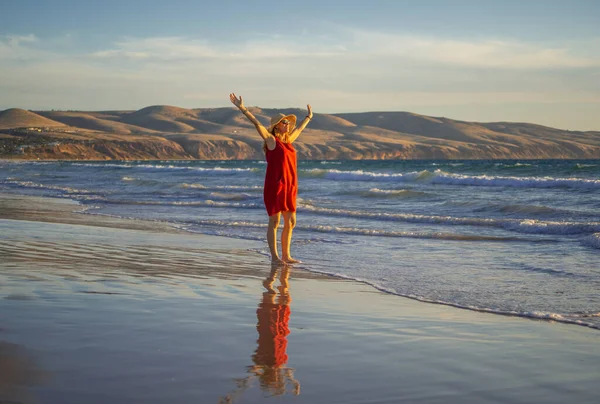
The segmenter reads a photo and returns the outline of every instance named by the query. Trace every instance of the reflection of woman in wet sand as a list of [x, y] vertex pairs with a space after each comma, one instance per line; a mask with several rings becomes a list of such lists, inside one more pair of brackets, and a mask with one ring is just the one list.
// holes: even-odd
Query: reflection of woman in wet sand
[[[294, 377], [294, 369], [286, 367], [288, 357], [286, 352], [287, 346], [287, 337], [290, 332], [288, 325], [291, 312], [290, 307], [291, 299], [288, 280], [289, 266], [278, 267], [274, 266], [269, 275], [263, 283], [266, 289], [257, 308], [257, 316], [258, 346], [252, 357], [254, 364], [248, 368], [249, 376], [237, 381], [238, 389], [221, 400], [225, 403], [230, 403], [248, 387], [254, 378], [258, 379], [262, 390], [269, 392], [272, 396], [284, 395], [287, 391], [289, 384], [294, 395], [300, 394], [300, 384]], [[280, 284], [277, 288], [278, 292], [273, 288], [278, 268], [281, 268]]]

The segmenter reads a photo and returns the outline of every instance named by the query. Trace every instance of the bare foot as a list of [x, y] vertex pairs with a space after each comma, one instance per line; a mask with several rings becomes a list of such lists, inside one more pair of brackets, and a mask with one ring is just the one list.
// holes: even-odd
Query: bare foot
[[271, 264], [274, 265], [282, 265], [286, 263], [286, 262], [282, 260], [278, 257], [274, 257], [273, 259], [272, 257]]
[[284, 258], [283, 261], [284, 262], [287, 264], [301, 263], [301, 261], [294, 259], [290, 257], [286, 258]]

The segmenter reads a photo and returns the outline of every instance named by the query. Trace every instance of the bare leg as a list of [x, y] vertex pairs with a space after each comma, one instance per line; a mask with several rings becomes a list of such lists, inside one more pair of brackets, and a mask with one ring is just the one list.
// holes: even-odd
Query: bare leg
[[[291, 301], [291, 297], [289, 297], [288, 288], [289, 290], [289, 283], [288, 279], [290, 274], [290, 269], [288, 265], [283, 265], [281, 270], [280, 277], [280, 281], [281, 285], [280, 289], [282, 297], [282, 301], [281, 303], [287, 304]], [[285, 298], [284, 300], [283, 298], [284, 296]]]
[[291, 242], [293, 230], [296, 224], [296, 213], [292, 212], [286, 211], [281, 213], [283, 213], [284, 221], [284, 225], [282, 233], [282, 258], [284, 262], [289, 263], [297, 263], [301, 261], [293, 259], [290, 252]]
[[271, 257], [271, 263], [281, 263], [283, 262], [279, 257], [277, 250], [277, 232], [280, 220], [280, 213], [277, 213], [269, 217], [269, 220], [267, 234], [267, 239], [270, 251]]
[[274, 265], [273, 264], [269, 275], [263, 282], [263, 285], [266, 289], [268, 293], [272, 293], [275, 294], [276, 292], [273, 286], [274, 281], [277, 274], [277, 268], [280, 266]]

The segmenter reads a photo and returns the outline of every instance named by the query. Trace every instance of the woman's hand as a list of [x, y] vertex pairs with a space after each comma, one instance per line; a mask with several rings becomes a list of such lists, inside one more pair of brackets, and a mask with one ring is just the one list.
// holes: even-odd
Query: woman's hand
[[310, 105], [308, 103], [307, 108], [307, 117], [310, 119], [314, 118], [313, 117], [312, 109]]
[[239, 98], [234, 94], [236, 93], [231, 93], [230, 95], [230, 99], [233, 104], [241, 110], [245, 109], [244, 108], [243, 100], [241, 96], [239, 96]]

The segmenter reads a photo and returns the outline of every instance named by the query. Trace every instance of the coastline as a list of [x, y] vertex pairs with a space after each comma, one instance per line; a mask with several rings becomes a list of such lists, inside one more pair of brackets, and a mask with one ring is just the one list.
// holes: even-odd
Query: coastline
[[[75, 213], [78, 205], [67, 200], [0, 194], [0, 252], [5, 258], [0, 279], [2, 285], [0, 311], [4, 320], [0, 333], [2, 358], [15, 357], [3, 347], [17, 345], [34, 359], [40, 370], [18, 371], [22, 378], [41, 372], [49, 376], [31, 386], [20, 379], [9, 393], [0, 389], [0, 399], [33, 396], [44, 402], [226, 402], [260, 402], [267, 396], [278, 395], [284, 401], [319, 403], [345, 402], [370, 403], [394, 402], [461, 403], [507, 402], [512, 403], [592, 403], [600, 399], [598, 360], [600, 336], [597, 330], [551, 322], [493, 315], [420, 302], [380, 292], [366, 285], [295, 269], [271, 268], [266, 258], [255, 251], [263, 243], [186, 233], [163, 223]], [[284, 331], [274, 334], [268, 331], [274, 324]]]
[[[489, 158], [491, 157], [445, 157], [441, 156], [427, 157], [408, 157], [404, 156], [387, 158], [368, 158], [357, 156], [349, 158], [328, 158], [322, 155], [322, 158], [317, 157], [313, 158], [299, 158], [298, 161], [389, 161], [411, 161], [415, 162], [424, 161], [472, 162], [483, 161], [508, 162], [517, 161], [526, 161], [530, 162], [539, 161], [587, 161], [596, 162], [600, 161], [600, 157], [532, 157], [524, 156]], [[1, 156], [0, 162], [38, 163], [41, 162], [74, 162], [97, 163], [107, 163], [122, 162], [126, 163], [135, 162], [163, 162], [167, 161], [180, 162], [209, 161], [213, 162], [228, 161], [262, 161], [265, 159], [260, 156], [253, 158], [181, 158], [174, 156], [161, 158], [157, 157], [147, 158], [132, 158], [128, 159], [120, 158], [93, 159], [77, 158], [22, 158]]]
[[[0, 126], [4, 139], [0, 138], [0, 149], [4, 154], [32, 158], [123, 160], [150, 159], [256, 159], [262, 157], [261, 144], [254, 129], [242, 123], [237, 108], [188, 109], [170, 105], [153, 105], [134, 111], [113, 111], [110, 117], [99, 111], [29, 111], [17, 108], [0, 111]], [[600, 158], [600, 144], [597, 140], [598, 131], [573, 131], [520, 122], [473, 122], [421, 115], [403, 111], [371, 111], [353, 113], [317, 114], [296, 145], [299, 158], [320, 160], [331, 159], [446, 159], [483, 158], [487, 159], [530, 158]], [[304, 110], [290, 109], [265, 111], [257, 107], [251, 107], [256, 118], [266, 126], [273, 113], [304, 114]]]

